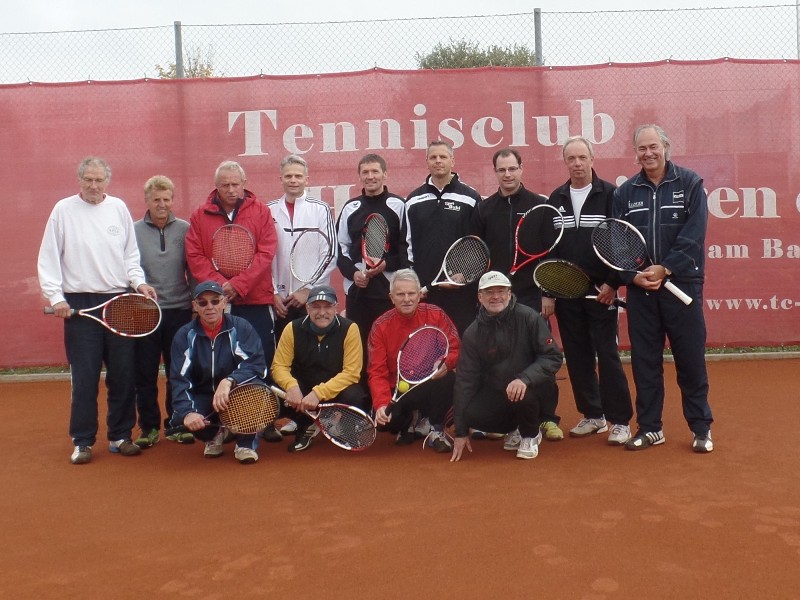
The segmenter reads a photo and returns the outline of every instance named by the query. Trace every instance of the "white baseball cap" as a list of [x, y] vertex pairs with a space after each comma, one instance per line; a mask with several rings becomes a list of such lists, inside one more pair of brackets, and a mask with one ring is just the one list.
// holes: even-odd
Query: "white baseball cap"
[[510, 280], [503, 273], [496, 271], [489, 271], [480, 278], [478, 289], [481, 290], [491, 287], [495, 287], [499, 286], [506, 287], [512, 287]]

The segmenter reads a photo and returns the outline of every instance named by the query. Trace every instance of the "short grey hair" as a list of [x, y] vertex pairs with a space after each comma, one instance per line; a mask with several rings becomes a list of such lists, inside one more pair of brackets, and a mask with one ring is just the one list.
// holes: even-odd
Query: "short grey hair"
[[432, 147], [437, 146], [443, 146], [447, 149], [450, 156], [452, 159], [454, 156], [454, 150], [453, 146], [449, 143], [440, 139], [432, 141], [428, 144], [428, 148], [426, 154], [428, 156]]
[[640, 125], [634, 130], [633, 139], [633, 146], [635, 150], [637, 146], [637, 140], [642, 131], [649, 129], [653, 129], [657, 134], [661, 140], [665, 148], [664, 157], [665, 155], [665, 160], [670, 160], [671, 154], [671, 143], [664, 129], [658, 125], [654, 124], [643, 124], [645, 125]]
[[580, 142], [585, 144], [589, 154], [590, 158], [594, 158], [593, 146], [589, 140], [582, 136], [576, 136], [568, 137], [564, 143], [562, 149], [562, 158], [565, 159], [567, 147], [571, 144], [575, 143]]
[[308, 175], [308, 165], [307, 161], [298, 155], [294, 154], [290, 154], [283, 159], [280, 164], [281, 173], [286, 166], [295, 164], [302, 166], [306, 175]]
[[231, 160], [226, 160], [221, 163], [217, 168], [215, 172], [215, 184], [218, 182], [222, 171], [235, 171], [241, 176], [242, 183], [246, 183], [246, 177], [245, 172], [243, 168], [238, 162]]
[[390, 292], [393, 292], [395, 287], [395, 282], [400, 281], [411, 281], [415, 283], [418, 289], [422, 287], [418, 276], [414, 270], [409, 268], [401, 269], [395, 272], [391, 280], [390, 285]]
[[104, 170], [106, 183], [110, 183], [111, 177], [111, 169], [104, 159], [94, 156], [90, 156], [83, 159], [78, 166], [77, 174], [80, 181], [83, 178], [85, 171], [88, 167], [99, 167]]

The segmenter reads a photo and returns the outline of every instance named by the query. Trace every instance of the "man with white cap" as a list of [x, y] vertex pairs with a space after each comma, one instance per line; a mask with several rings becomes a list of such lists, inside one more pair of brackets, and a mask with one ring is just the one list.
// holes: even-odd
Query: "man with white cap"
[[306, 303], [307, 316], [293, 320], [283, 329], [272, 365], [272, 377], [276, 384], [286, 391], [286, 405], [291, 412], [290, 416], [298, 425], [296, 440], [288, 446], [289, 452], [299, 452], [307, 449], [318, 432], [311, 419], [304, 411], [314, 411], [320, 402], [338, 402], [358, 407], [367, 412], [372, 408], [365, 387], [359, 384], [363, 359], [362, 343], [358, 326], [352, 321], [339, 316], [336, 311], [338, 300], [335, 290], [330, 285], [319, 285], [310, 289]]
[[518, 459], [532, 459], [537, 456], [542, 435], [539, 428], [539, 402], [552, 386], [563, 357], [543, 317], [533, 309], [516, 301], [509, 278], [497, 271], [489, 271], [481, 277], [478, 287], [479, 312], [475, 320], [464, 333], [456, 372], [454, 399], [455, 440], [451, 461], [459, 461], [465, 448], [472, 452], [469, 436], [470, 427], [486, 431], [505, 431], [504, 450], [515, 451]]

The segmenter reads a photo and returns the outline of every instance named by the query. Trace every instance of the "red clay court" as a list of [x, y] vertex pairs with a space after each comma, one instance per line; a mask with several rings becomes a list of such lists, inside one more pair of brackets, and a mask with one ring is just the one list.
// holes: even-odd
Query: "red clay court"
[[[795, 379], [800, 359], [709, 362], [716, 451], [707, 456], [692, 453], [691, 436], [681, 415], [673, 366], [667, 365], [666, 445], [634, 453], [606, 446], [605, 435], [544, 444], [537, 460], [520, 461], [494, 441], [473, 442], [474, 452], [457, 464], [418, 445], [396, 449], [389, 434], [381, 434], [373, 448], [360, 454], [345, 453], [319, 437], [309, 451], [292, 456], [283, 445], [262, 444], [257, 465], [237, 465], [230, 446], [221, 460], [203, 460], [201, 445], [183, 446], [163, 441], [139, 457], [127, 458], [107, 453], [102, 424], [91, 465], [71, 466], [68, 434], [69, 382], [3, 383], [0, 413], [5, 424], [2, 511], [4, 577], [0, 598], [196, 598], [205, 600], [235, 598], [542, 598], [592, 600], [631, 599], [794, 599], [800, 584], [800, 459], [795, 428], [800, 419]], [[567, 380], [561, 382], [560, 413], [566, 430], [578, 420]]]

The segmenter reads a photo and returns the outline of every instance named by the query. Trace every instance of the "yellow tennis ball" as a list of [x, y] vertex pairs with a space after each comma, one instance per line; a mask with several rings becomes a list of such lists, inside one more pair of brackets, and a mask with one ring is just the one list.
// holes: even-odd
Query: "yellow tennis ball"
[[404, 393], [408, 391], [410, 387], [408, 383], [405, 381], [401, 380], [398, 384], [397, 388], [399, 392]]

